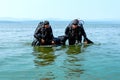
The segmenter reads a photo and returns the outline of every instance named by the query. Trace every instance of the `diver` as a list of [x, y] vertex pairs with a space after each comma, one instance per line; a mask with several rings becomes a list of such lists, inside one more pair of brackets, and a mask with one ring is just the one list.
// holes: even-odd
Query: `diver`
[[54, 37], [53, 34], [51, 26], [49, 23], [49, 21], [43, 21], [45, 22], [40, 22], [37, 27], [34, 34], [34, 38], [35, 38], [33, 42], [32, 41], [32, 46], [36, 46], [47, 45], [51, 45], [58, 46], [63, 44], [62, 38], [60, 37]]
[[45, 45], [51, 45], [55, 43], [54, 40], [54, 38], [51, 26], [50, 27], [49, 21], [43, 21], [45, 22], [40, 22], [38, 25], [38, 26], [35, 31], [34, 36], [35, 40], [32, 42], [32, 46], [36, 46]]
[[81, 23], [78, 19], [74, 19], [66, 28], [65, 31], [65, 35], [64, 40], [66, 41], [68, 38], [69, 45], [73, 45], [77, 43], [81, 43], [82, 41], [82, 35], [84, 38], [84, 43], [87, 44], [91, 44], [92, 43], [93, 45], [93, 42], [87, 38], [87, 36], [83, 27], [82, 21]]

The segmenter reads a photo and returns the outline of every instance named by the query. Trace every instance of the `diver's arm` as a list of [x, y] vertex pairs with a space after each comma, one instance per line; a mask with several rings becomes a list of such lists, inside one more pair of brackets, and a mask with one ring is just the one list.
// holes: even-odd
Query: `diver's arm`
[[65, 36], [68, 37], [69, 35], [69, 26], [67, 26], [65, 30]]
[[41, 38], [41, 31], [40, 33], [41, 29], [42, 28], [37, 28], [34, 34], [34, 37], [38, 40], [42, 39]]
[[81, 25], [82, 33], [82, 34], [84, 38], [84, 43], [87, 44], [93, 44], [93, 42], [87, 38], [87, 36], [83, 27], [83, 25]]
[[87, 36], [82, 24], [80, 26], [82, 34], [85, 40], [86, 38], [87, 40]]
[[53, 34], [52, 28], [50, 26], [50, 34], [52, 41], [54, 37]]
[[38, 40], [40, 40], [41, 36], [41, 29], [43, 26], [43, 22], [40, 22], [37, 27], [34, 33], [34, 37]]

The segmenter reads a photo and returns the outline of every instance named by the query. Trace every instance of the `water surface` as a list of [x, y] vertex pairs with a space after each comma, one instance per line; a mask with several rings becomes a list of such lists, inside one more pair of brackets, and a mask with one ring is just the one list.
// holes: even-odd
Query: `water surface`
[[[32, 48], [31, 43], [33, 39], [33, 34], [36, 27], [38, 23], [38, 21], [29, 22], [0, 22], [0, 80], [120, 80], [120, 50], [120, 42], [119, 44], [120, 38], [120, 24], [118, 23], [104, 22], [105, 23], [99, 22], [86, 22], [84, 26], [85, 29], [88, 37], [89, 38], [94, 41], [95, 45], [83, 46], [84, 45], [80, 46], [81, 45], [75, 46], [71, 46], [51, 47], [43, 48], [45, 47], [33, 47]], [[69, 22], [65, 22], [53, 21], [51, 23], [53, 29], [54, 35], [55, 36], [63, 35], [64, 33], [65, 28]]]

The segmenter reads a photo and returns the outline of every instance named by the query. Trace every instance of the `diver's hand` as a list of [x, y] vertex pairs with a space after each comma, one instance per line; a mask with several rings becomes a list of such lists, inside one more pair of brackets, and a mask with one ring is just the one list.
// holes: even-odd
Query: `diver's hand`
[[44, 39], [41, 39], [41, 42], [42, 44], [46, 42], [45, 41]]
[[55, 42], [54, 41], [51, 42], [54, 46]]
[[88, 43], [86, 39], [84, 42], [84, 45], [87, 45]]

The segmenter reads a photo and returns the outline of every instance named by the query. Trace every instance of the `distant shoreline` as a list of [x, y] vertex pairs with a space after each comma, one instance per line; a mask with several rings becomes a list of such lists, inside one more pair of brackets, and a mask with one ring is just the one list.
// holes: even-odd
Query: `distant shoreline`
[[[27, 23], [32, 22], [39, 23], [40, 21], [44, 21], [42, 20], [0, 20], [0, 23], [20, 23], [24, 22], [22, 23], [26, 22], [24, 23], [29, 22]], [[90, 20], [92, 21], [88, 20], [85, 20], [85, 24], [86, 23], [99, 24], [99, 23], [106, 24], [120, 24], [120, 21], [104, 21], [92, 20], [94, 21]], [[51, 20], [47, 19], [51, 22], [65, 22], [69, 23], [71, 21], [69, 20]], [[46, 20], [46, 19], [45, 18], [45, 20]]]

